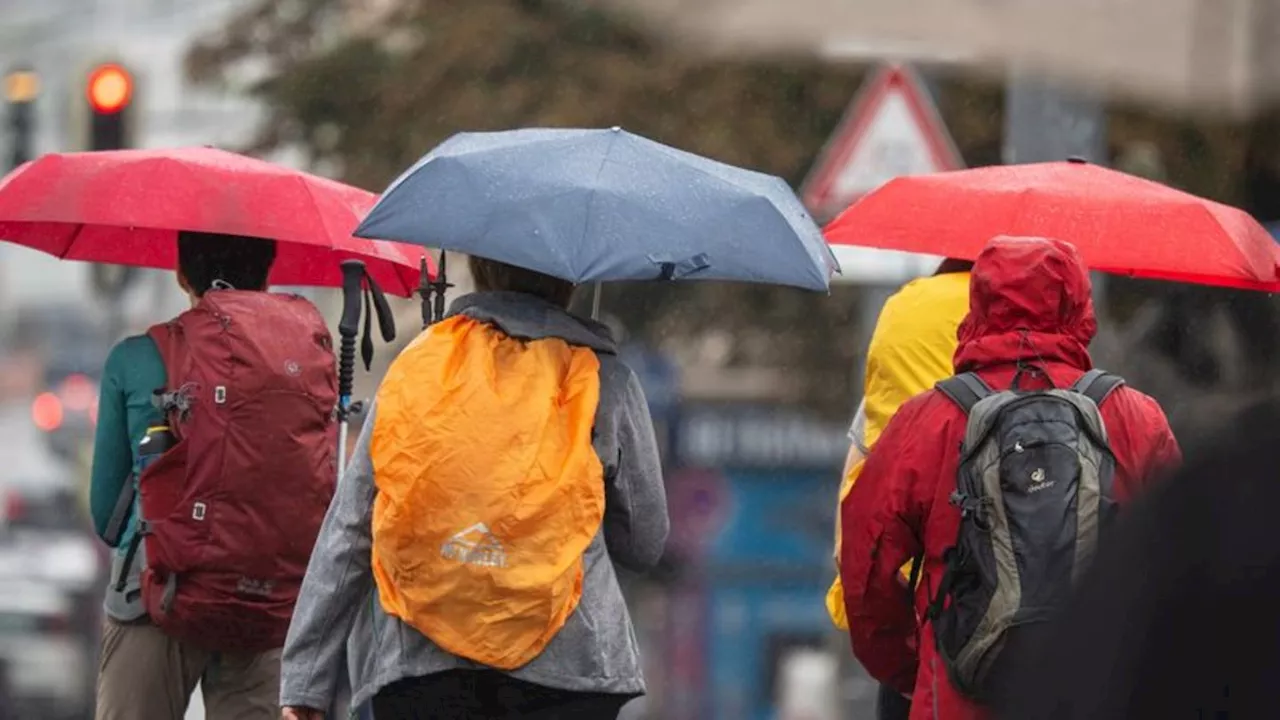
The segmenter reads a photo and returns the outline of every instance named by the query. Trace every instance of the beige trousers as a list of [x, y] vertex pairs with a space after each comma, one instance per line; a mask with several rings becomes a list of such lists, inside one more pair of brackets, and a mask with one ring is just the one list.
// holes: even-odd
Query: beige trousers
[[148, 622], [122, 623], [108, 619], [104, 628], [96, 697], [96, 720], [183, 720], [190, 697], [197, 684], [201, 684], [207, 720], [277, 720], [280, 714], [278, 703], [282, 652], [278, 649], [255, 655], [238, 655], [214, 653], [194, 648], [166, 635]]

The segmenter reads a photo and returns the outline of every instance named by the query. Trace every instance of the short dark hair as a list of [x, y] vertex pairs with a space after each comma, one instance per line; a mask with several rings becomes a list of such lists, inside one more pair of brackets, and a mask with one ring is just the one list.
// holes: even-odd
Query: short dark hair
[[975, 263], [971, 260], [956, 258], [946, 258], [939, 265], [934, 274], [939, 275], [971, 271]]
[[569, 308], [576, 286], [571, 282], [535, 271], [490, 259], [472, 255], [468, 259], [470, 271], [477, 290], [482, 291], [507, 291], [528, 294], [565, 309]]
[[180, 231], [178, 235], [178, 268], [196, 296], [201, 296], [219, 280], [238, 290], [265, 290], [268, 285], [268, 277], [277, 252], [275, 241], [263, 238], [215, 233]]

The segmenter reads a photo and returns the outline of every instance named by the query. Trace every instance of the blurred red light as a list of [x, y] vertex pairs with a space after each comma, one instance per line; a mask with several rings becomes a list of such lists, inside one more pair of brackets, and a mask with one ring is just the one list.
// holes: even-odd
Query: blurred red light
[[42, 631], [52, 634], [63, 634], [71, 629], [71, 625], [70, 621], [66, 616], [60, 615], [45, 617], [40, 623]]
[[0, 517], [11, 521], [21, 518], [25, 510], [24, 502], [21, 496], [15, 492], [10, 492], [5, 498], [5, 505], [3, 513]]
[[32, 417], [35, 424], [38, 428], [46, 432], [51, 432], [58, 429], [62, 425], [64, 418], [64, 413], [61, 400], [54, 394], [50, 392], [45, 392], [36, 397], [32, 405]]
[[73, 374], [64, 379], [61, 384], [59, 394], [67, 409], [74, 412], [87, 412], [96, 399], [96, 393], [93, 381], [83, 374]]
[[122, 66], [112, 63], [97, 66], [89, 75], [86, 92], [90, 104], [93, 110], [99, 113], [108, 114], [119, 112], [127, 106], [131, 100], [133, 88], [133, 78]]

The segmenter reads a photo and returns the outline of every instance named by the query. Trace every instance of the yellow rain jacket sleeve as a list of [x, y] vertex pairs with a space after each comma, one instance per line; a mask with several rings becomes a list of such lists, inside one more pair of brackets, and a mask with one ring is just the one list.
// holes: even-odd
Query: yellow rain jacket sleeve
[[[855, 419], [855, 433], [862, 424], [861, 438], [854, 438], [864, 448], [871, 449], [897, 409], [909, 399], [932, 388], [937, 382], [954, 374], [952, 360], [957, 344], [957, 329], [968, 310], [969, 272], [923, 277], [908, 283], [884, 303], [868, 347], [861, 418]], [[842, 586], [838, 576], [828, 592], [826, 602], [829, 615], [839, 629], [848, 629]], [[860, 473], [864, 459], [854, 458], [841, 484], [837, 501], [843, 502]], [[837, 504], [834, 551], [837, 567], [841, 545], [841, 529]], [[904, 577], [909, 577], [909, 564], [903, 568]]]

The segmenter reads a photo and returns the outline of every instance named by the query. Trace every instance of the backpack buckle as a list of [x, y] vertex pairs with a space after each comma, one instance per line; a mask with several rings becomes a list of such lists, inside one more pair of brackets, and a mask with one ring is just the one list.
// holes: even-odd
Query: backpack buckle
[[152, 396], [152, 403], [154, 407], [164, 414], [176, 413], [180, 420], [185, 420], [189, 415], [193, 405], [192, 396], [192, 388], [189, 383], [172, 391], [156, 390]]
[[949, 503], [960, 510], [962, 519], [972, 518], [977, 525], [985, 529], [987, 525], [987, 510], [994, 502], [989, 498], [982, 498], [972, 497], [957, 490], [952, 492], [949, 498]]
[[974, 498], [963, 492], [957, 490], [952, 492], [949, 498], [950, 504], [961, 510], [962, 516], [968, 516], [979, 512], [988, 504], [983, 498]]

